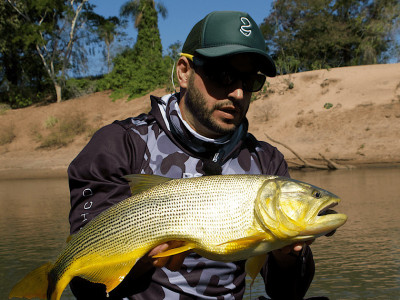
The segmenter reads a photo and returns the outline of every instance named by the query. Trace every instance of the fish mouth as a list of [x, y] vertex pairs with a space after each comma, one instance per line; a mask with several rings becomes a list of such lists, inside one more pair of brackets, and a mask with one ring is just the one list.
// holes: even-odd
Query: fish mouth
[[347, 216], [343, 214], [337, 212], [331, 208], [335, 207], [340, 201], [340, 199], [332, 200], [325, 204], [325, 206], [321, 208], [315, 216], [313, 224], [309, 224], [305, 230], [300, 233], [300, 235], [311, 236], [317, 237], [322, 235], [327, 236], [331, 236], [335, 233], [336, 229], [344, 224], [347, 220]]
[[[331, 214], [337, 214], [336, 210], [330, 209], [338, 205], [338, 202], [334, 202], [327, 205], [327, 206], [323, 208], [319, 211], [317, 216], [323, 216]], [[336, 231], [336, 229], [335, 229], [324, 235], [328, 237], [329, 237], [334, 235]]]
[[334, 214], [338, 213], [330, 208], [332, 208], [338, 205], [338, 203], [336, 202], [334, 202], [327, 205], [327, 206], [323, 208], [318, 212], [317, 216], [322, 216], [330, 214]]

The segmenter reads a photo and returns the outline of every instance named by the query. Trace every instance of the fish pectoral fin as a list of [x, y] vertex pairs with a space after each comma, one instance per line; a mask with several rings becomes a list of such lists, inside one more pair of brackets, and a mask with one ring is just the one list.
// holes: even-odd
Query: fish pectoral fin
[[151, 257], [155, 258], [166, 257], [182, 253], [188, 251], [189, 251], [195, 248], [195, 244], [193, 243], [188, 243], [184, 245], [183, 246], [167, 250]]
[[265, 233], [258, 232], [256, 233], [239, 239], [228, 241], [223, 243], [218, 245], [218, 246], [229, 245], [229, 244], [239, 246], [247, 246], [257, 242], [261, 242], [263, 240], [267, 237]]
[[250, 285], [251, 287], [255, 279], [261, 270], [267, 259], [268, 256], [268, 252], [264, 254], [248, 258], [246, 262], [245, 267], [246, 273], [250, 276], [252, 280]]
[[127, 175], [122, 177], [127, 180], [129, 183], [132, 195], [134, 195], [149, 189], [155, 186], [169, 181], [173, 179], [170, 178], [156, 175], [140, 174], [130, 174], [132, 175]]

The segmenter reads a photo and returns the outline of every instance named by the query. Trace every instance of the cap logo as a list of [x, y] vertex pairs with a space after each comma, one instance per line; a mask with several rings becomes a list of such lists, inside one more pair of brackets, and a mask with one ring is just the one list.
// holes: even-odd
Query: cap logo
[[241, 21], [243, 25], [240, 28], [240, 32], [247, 37], [251, 35], [251, 26], [252, 26], [250, 21], [246, 18], [245, 17], [241, 17]]

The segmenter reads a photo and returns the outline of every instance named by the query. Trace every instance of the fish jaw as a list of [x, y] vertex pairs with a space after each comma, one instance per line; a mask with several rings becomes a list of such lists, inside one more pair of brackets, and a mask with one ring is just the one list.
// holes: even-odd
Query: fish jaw
[[311, 236], [316, 237], [328, 234], [330, 232], [345, 224], [347, 220], [347, 216], [344, 214], [334, 213], [336, 214], [331, 214], [319, 216], [316, 217], [314, 223], [308, 225], [304, 230], [299, 233], [300, 236]]
[[325, 235], [335, 230], [345, 224], [347, 220], [347, 215], [338, 213], [330, 209], [334, 207], [342, 200], [336, 196], [326, 202], [322, 202], [318, 210], [315, 210], [312, 216], [309, 220], [306, 228], [300, 232], [300, 235], [311, 235], [315, 237]]

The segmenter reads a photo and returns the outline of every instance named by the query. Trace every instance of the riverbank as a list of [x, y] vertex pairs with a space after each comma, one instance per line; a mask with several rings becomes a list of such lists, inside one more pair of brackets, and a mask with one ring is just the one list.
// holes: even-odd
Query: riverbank
[[[321, 155], [337, 164], [360, 167], [369, 166], [391, 166], [400, 164], [400, 64], [388, 64], [339, 68], [300, 73], [268, 79], [267, 90], [255, 95], [255, 99], [250, 106], [248, 117], [250, 124], [249, 130], [259, 139], [268, 141], [279, 149], [284, 154], [292, 168], [298, 167], [302, 163], [289, 148], [308, 161], [319, 164], [326, 164]], [[14, 178], [44, 178], [66, 176], [66, 170], [69, 164], [89, 140], [95, 130], [117, 119], [124, 119], [147, 111], [151, 108], [148, 95], [127, 102], [125, 98], [112, 102], [108, 93], [102, 92], [55, 104], [0, 112], [0, 124], [3, 134], [10, 132], [11, 142], [0, 145], [0, 179]], [[77, 122], [84, 123], [86, 127], [65, 146], [43, 147], [43, 138], [52, 134], [51, 129], [56, 127], [63, 119], [73, 119], [78, 116]], [[166, 90], [160, 89], [150, 93], [159, 96], [166, 94]]]

